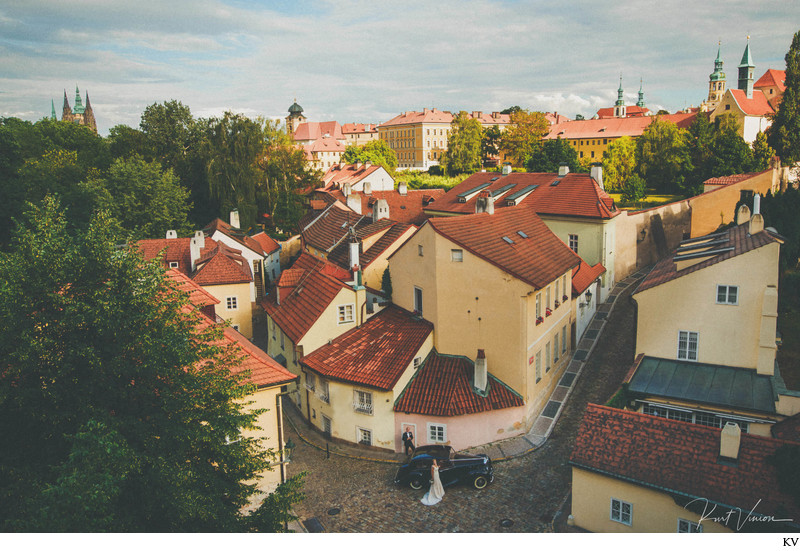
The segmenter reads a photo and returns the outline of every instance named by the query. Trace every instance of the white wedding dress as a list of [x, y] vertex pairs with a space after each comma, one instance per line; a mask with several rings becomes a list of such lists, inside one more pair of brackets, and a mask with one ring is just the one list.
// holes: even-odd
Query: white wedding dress
[[435, 505], [441, 501], [445, 493], [439, 476], [439, 470], [438, 466], [432, 466], [433, 476], [431, 487], [430, 489], [420, 501], [425, 505]]

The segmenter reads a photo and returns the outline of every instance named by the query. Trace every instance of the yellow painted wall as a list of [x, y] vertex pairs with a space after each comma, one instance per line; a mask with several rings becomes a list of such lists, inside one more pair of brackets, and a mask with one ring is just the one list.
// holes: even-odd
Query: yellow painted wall
[[393, 253], [407, 240], [416, 232], [416, 227], [411, 227], [398, 239], [376, 258], [365, 268], [363, 273], [364, 281], [364, 285], [373, 289], [381, 290], [383, 274], [389, 265], [388, 258]]
[[[678, 334], [680, 330], [698, 332], [698, 362], [756, 369], [758, 364], [759, 339], [762, 329], [762, 305], [765, 289], [768, 285], [777, 286], [779, 244], [773, 243], [678, 278], [672, 281], [637, 293], [634, 297], [638, 304], [636, 354], [667, 358], [677, 358]], [[716, 304], [717, 284], [724, 285], [735, 285], [739, 287], [739, 305]]]
[[262, 447], [272, 450], [277, 455], [271, 458], [272, 470], [266, 470], [261, 473], [262, 478], [258, 481], [259, 490], [268, 493], [272, 492], [281, 481], [280, 464], [281, 459], [277, 454], [281, 447], [278, 438], [278, 425], [280, 421], [276, 404], [276, 398], [280, 391], [280, 387], [276, 386], [258, 390], [242, 401], [244, 403], [251, 402], [246, 407], [251, 410], [256, 409], [267, 409], [258, 418], [257, 424], [260, 429], [244, 431], [244, 435], [262, 439]]
[[[584, 470], [573, 466], [572, 471], [572, 513], [576, 526], [592, 532], [613, 533], [677, 533], [678, 518], [697, 523], [701, 520], [699, 515], [691, 512], [676, 504], [673, 499], [666, 494]], [[624, 501], [632, 505], [632, 521], [631, 526], [610, 520], [611, 498]], [[704, 533], [729, 533], [734, 531], [707, 519], [701, 523]]]
[[[225, 285], [216, 285], [204, 286], [202, 287], [220, 301], [220, 304], [216, 306], [216, 311], [219, 316], [226, 320], [230, 320], [231, 325], [238, 326], [238, 331], [248, 339], [253, 339], [253, 326], [252, 322], [253, 312], [253, 303], [251, 303], [250, 283], [244, 283]], [[227, 297], [236, 297], [237, 308], [232, 310], [227, 308]]]

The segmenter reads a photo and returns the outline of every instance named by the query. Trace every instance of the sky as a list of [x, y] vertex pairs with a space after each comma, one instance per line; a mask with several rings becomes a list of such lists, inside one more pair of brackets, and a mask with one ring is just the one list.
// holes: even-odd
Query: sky
[[648, 108], [673, 112], [704, 101], [719, 42], [729, 87], [736, 87], [737, 68], [749, 36], [757, 78], [768, 69], [785, 69], [784, 57], [800, 24], [800, 2], [647, 0], [634, 1], [446, 0], [365, 1], [347, 0], [137, 0], [3, 0], [0, 4], [0, 116], [36, 120], [49, 115], [53, 100], [60, 119], [65, 89], [73, 106], [76, 86], [89, 95], [101, 135], [119, 123], [138, 128], [142, 111], [149, 105], [175, 99], [189, 106], [195, 117], [221, 116], [227, 109], [250, 117], [285, 118], [295, 98], [310, 121], [382, 123], [402, 112], [426, 108], [492, 112], [516, 105], [527, 109], [562, 113], [572, 119], [578, 113], [590, 118], [599, 108], [613, 106], [621, 79], [627, 104], [635, 104], [641, 81]]

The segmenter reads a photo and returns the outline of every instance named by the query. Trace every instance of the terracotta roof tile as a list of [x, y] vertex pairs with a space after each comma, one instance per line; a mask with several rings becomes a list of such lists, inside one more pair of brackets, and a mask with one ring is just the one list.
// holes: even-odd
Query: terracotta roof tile
[[335, 140], [345, 139], [341, 127], [337, 121], [327, 121], [325, 122], [304, 122], [298, 125], [293, 135], [293, 139], [297, 141], [316, 140], [328, 135]]
[[280, 244], [267, 234], [264, 232], [260, 232], [253, 235], [252, 240], [256, 242], [260, 245], [264, 255], [268, 255], [273, 253], [281, 248]]
[[563, 176], [553, 173], [512, 173], [504, 176], [496, 173], [479, 172], [472, 175], [451, 189], [424, 210], [430, 214], [440, 213], [474, 214], [478, 193], [467, 196], [463, 203], [459, 196], [485, 184], [490, 184], [483, 189], [493, 193], [495, 210], [504, 210], [508, 205], [508, 200], [518, 193], [529, 192], [518, 200], [515, 204], [530, 206], [540, 215], [560, 215], [607, 219], [619, 215], [622, 211], [615, 206], [613, 200], [597, 183], [589, 174], [571, 173]]
[[[640, 107], [636, 105], [626, 106], [626, 117], [639, 117], [651, 115], [650, 109]], [[614, 111], [615, 107], [609, 107], [607, 108], [602, 108], [597, 111], [597, 117], [602, 118], [614, 118]]]
[[[656, 117], [648, 116], [642, 117], [614, 118], [605, 118], [568, 121], [551, 126], [548, 134], [542, 139], [591, 139], [614, 138], [624, 136], [639, 137]], [[696, 113], [681, 113], [657, 116], [662, 120], [672, 121], [680, 128], [688, 128], [697, 115]]]
[[773, 86], [778, 89], [779, 93], [783, 93], [786, 87], [785, 83], [786, 77], [786, 72], [782, 70], [769, 69], [754, 83], [754, 88], [760, 88]]
[[581, 294], [598, 278], [607, 270], [601, 263], [598, 263], [594, 266], [589, 266], [585, 261], [581, 260], [580, 265], [572, 270], [572, 286], [573, 296], [577, 296]]
[[[359, 264], [362, 268], [366, 268], [378, 257], [396, 242], [407, 234], [408, 230], [414, 227], [408, 224], [397, 223], [392, 221], [388, 226], [381, 224], [381, 228], [384, 232], [382, 236], [365, 251], [363, 251], [363, 239], [372, 227], [387, 221], [384, 219], [375, 224], [371, 224], [361, 228], [356, 232], [358, 237], [362, 242], [359, 254]], [[351, 269], [350, 262], [349, 240], [345, 240], [328, 254], [329, 261], [338, 265], [345, 269]]]
[[[800, 516], [800, 509], [789, 494], [783, 492], [777, 480], [775, 469], [767, 459], [784, 445], [796, 446], [796, 443], [742, 433], [738, 459], [734, 464], [719, 459], [721, 429], [709, 427], [596, 405], [589, 403], [578, 431], [570, 464], [609, 476], [682, 496], [688, 501], [693, 498], [706, 499], [724, 506], [750, 511], [755, 507], [758, 514], [794, 519], [796, 527]], [[772, 529], [781, 529], [787, 524], [781, 523]]]
[[371, 219], [354, 212], [343, 204], [335, 201], [320, 213], [316, 212], [302, 220], [300, 233], [306, 245], [310, 245], [322, 251], [329, 252], [347, 237], [349, 228], [370, 223]]
[[751, 98], [747, 98], [745, 90], [729, 89], [729, 91], [740, 108], [745, 114], [753, 116], [765, 116], [774, 113], [774, 110], [768, 101], [766, 96], [760, 91], [754, 91]]
[[339, 277], [349, 277], [349, 273], [321, 259], [316, 258], [303, 252], [290, 269], [303, 270], [301, 276], [295, 272], [290, 276], [293, 282], [291, 290], [284, 297], [282, 292], [279, 305], [277, 293], [279, 290], [277, 286], [260, 302], [266, 312], [290, 338], [295, 344], [299, 342], [341, 290], [349, 287]]
[[196, 307], [200, 309], [209, 305], [216, 305], [221, 301], [209, 293], [196, 283], [191, 280], [188, 276], [175, 269], [170, 269], [164, 273], [168, 278], [177, 284], [179, 290], [189, 295], [190, 302]]
[[[777, 236], [766, 230], [761, 231], [753, 235], [749, 235], [749, 223], [744, 223], [719, 234], [712, 234], [725, 241], [709, 248], [709, 251], [719, 250], [720, 252], [703, 261], [678, 271], [674, 258], [674, 254], [666, 257], [657, 263], [645, 278], [634, 293], [638, 293], [653, 287], [657, 286], [702, 269], [769, 244], [777, 242], [782, 242]], [[696, 243], [699, 238], [694, 238], [690, 243]], [[726, 250], [732, 247], [732, 250]]]
[[243, 230], [235, 228], [228, 223], [218, 218], [207, 225], [203, 230], [208, 235], [213, 237], [214, 232], [218, 231], [226, 235], [245, 247], [260, 255], [267, 254], [259, 241], [250, 236]]
[[[515, 277], [540, 290], [566, 272], [578, 266], [582, 260], [551, 231], [530, 207], [523, 206], [518, 208], [500, 210], [491, 215], [484, 213], [454, 217], [430, 218], [427, 223], [438, 233]], [[524, 238], [519, 232], [525, 233]]]
[[751, 173], [737, 174], [725, 176], [715, 177], [710, 178], [704, 181], [703, 184], [720, 185], [728, 185], [740, 182], [762, 173], [760, 172], [755, 172]]
[[[401, 195], [397, 190], [385, 191], [374, 191], [369, 195], [359, 192], [354, 192], [361, 198], [361, 212], [370, 215], [375, 201], [381, 199], [386, 200], [389, 208], [389, 218], [396, 221], [419, 226], [429, 217], [422, 209], [435, 207], [434, 201], [446, 194], [445, 189], [433, 189], [407, 190], [406, 195]], [[334, 199], [346, 205], [346, 198], [338, 188], [325, 191], [317, 191], [315, 196], [329, 203]]]
[[[165, 268], [169, 268], [171, 262], [178, 262], [178, 270], [185, 274], [191, 274], [190, 244], [191, 238], [174, 238], [172, 239], [149, 239], [137, 241], [136, 245], [142, 253], [144, 260], [151, 260], [157, 257], [163, 250], [165, 253], [163, 264]], [[210, 239], [206, 239], [206, 247], [203, 251], [209, 250], [216, 247], [216, 242]]]
[[349, 134], [374, 133], [378, 132], [376, 124], [372, 124], [368, 123], [367, 124], [357, 123], [346, 123], [341, 126], [342, 133], [346, 135]]
[[451, 356], [438, 354], [434, 349], [428, 356], [396, 402], [393, 409], [397, 412], [439, 416], [456, 416], [522, 406], [523, 402], [522, 397], [490, 374], [488, 378], [487, 391], [483, 397], [473, 390], [473, 377], [474, 363], [464, 356]]
[[368, 319], [364, 324], [345, 333], [300, 360], [301, 364], [327, 378], [387, 390], [392, 389], [411, 362], [433, 329], [433, 324], [396, 306], [390, 306]]
[[200, 285], [216, 285], [246, 283], [253, 281], [252, 273], [248, 261], [241, 256], [241, 251], [227, 246], [220, 241], [217, 247], [211, 250], [207, 250], [196, 263], [196, 269], [191, 278]]
[[366, 164], [347, 164], [341, 167], [337, 164], [329, 168], [323, 177], [324, 189], [330, 189], [334, 187], [340, 188], [346, 184], [355, 184], [361, 181], [383, 168], [379, 165], [374, 165], [366, 166]]

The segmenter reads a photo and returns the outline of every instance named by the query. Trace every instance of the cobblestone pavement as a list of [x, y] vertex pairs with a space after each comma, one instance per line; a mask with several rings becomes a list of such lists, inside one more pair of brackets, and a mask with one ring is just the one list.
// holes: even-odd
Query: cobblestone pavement
[[[423, 506], [419, 501], [425, 492], [394, 486], [393, 479], [397, 465], [389, 462], [397, 457], [388, 453], [384, 462], [332, 455], [326, 459], [326, 453], [302, 441], [288, 422], [286, 435], [297, 444], [288, 470], [290, 475], [307, 470], [305, 488], [306, 498], [294, 511], [308, 526], [318, 521], [326, 532], [537, 532], [572, 531], [564, 522], [568, 514], [571, 471], [567, 464], [579, 423], [588, 402], [604, 403], [616, 391], [633, 361], [635, 327], [633, 302], [630, 295], [635, 285], [626, 289], [616, 300], [616, 305], [561, 414], [547, 441], [534, 451], [521, 457], [495, 462], [495, 481], [482, 492], [465, 486], [449, 486], [442, 502], [432, 507]], [[294, 423], [302, 423], [296, 415]], [[303, 431], [311, 430], [301, 425]]]

